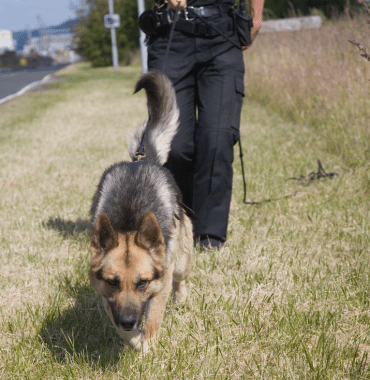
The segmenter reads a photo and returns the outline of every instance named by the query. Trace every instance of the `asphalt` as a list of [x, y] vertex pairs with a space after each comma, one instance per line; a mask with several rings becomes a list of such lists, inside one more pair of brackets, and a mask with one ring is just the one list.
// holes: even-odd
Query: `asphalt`
[[42, 80], [46, 75], [52, 74], [68, 65], [66, 64], [57, 64], [59, 65], [43, 66], [36, 67], [30, 68], [25, 68], [19, 69], [19, 68], [3, 70], [0, 74], [0, 100], [19, 91], [28, 85], [34, 82]]

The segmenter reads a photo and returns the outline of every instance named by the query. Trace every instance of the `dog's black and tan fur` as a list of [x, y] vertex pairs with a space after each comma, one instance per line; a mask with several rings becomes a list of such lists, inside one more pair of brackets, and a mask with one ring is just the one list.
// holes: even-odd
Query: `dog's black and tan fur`
[[[143, 88], [147, 91], [149, 120], [132, 133], [129, 142], [129, 152], [132, 159], [140, 144], [145, 128], [148, 127], [145, 148], [146, 157], [141, 162], [122, 162], [114, 164], [104, 172], [93, 200], [91, 212], [94, 227], [91, 247], [90, 276], [91, 282], [97, 293], [102, 296], [105, 308], [117, 330], [129, 347], [147, 350], [149, 340], [158, 336], [169, 294], [173, 286], [173, 300], [181, 303], [185, 301], [186, 295], [185, 279], [190, 271], [193, 240], [191, 223], [181, 206], [181, 194], [170, 172], [162, 166], [167, 160], [172, 140], [177, 131], [179, 114], [174, 90], [168, 78], [158, 72], [152, 71], [142, 76], [136, 87], [136, 92]], [[141, 330], [141, 324], [145, 311], [145, 321]]]

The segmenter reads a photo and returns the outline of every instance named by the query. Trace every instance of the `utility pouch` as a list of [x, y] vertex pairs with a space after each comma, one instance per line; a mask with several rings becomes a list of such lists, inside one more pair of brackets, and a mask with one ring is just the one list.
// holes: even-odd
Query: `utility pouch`
[[237, 34], [239, 41], [241, 46], [247, 46], [252, 44], [251, 31], [253, 24], [253, 20], [251, 16], [249, 16], [245, 10], [245, 3], [240, 2], [239, 6], [235, 5], [233, 9], [233, 13], [235, 33]]
[[149, 37], [155, 35], [158, 27], [169, 25], [171, 21], [168, 13], [166, 7], [164, 7], [163, 1], [158, 1], [151, 10], [146, 10], [140, 15], [139, 20], [139, 26], [142, 31]]
[[148, 36], [153, 36], [156, 32], [158, 21], [156, 13], [154, 10], [146, 10], [140, 15], [139, 20], [139, 26], [142, 31]]

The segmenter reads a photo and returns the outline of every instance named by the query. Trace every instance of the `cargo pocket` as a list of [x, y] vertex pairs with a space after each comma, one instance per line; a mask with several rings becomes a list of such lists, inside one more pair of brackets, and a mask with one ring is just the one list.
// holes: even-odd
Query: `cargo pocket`
[[[223, 197], [231, 191], [233, 172], [232, 165], [234, 158], [233, 147], [239, 139], [240, 116], [244, 93], [244, 86], [243, 79], [232, 76], [228, 83], [228, 97], [227, 99], [229, 112], [226, 121], [227, 123], [224, 127], [217, 130], [217, 134], [216, 147], [212, 169], [211, 190], [215, 199], [220, 198], [220, 203]], [[226, 95], [224, 98], [226, 104]]]
[[233, 132], [233, 144], [235, 145], [239, 139], [240, 119], [242, 106], [243, 104], [243, 99], [245, 95], [244, 90], [244, 82], [242, 78], [235, 77], [235, 91], [233, 104], [232, 111], [230, 117], [230, 122], [229, 124]]

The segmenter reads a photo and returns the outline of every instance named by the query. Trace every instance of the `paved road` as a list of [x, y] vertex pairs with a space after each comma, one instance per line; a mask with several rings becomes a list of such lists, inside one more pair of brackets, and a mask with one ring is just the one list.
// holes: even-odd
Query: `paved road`
[[32, 83], [36, 81], [42, 80], [46, 75], [52, 74], [68, 65], [66, 64], [61, 64], [49, 67], [43, 66], [32, 69], [26, 69], [15, 71], [0, 72], [0, 100], [19, 91], [23, 88]]

